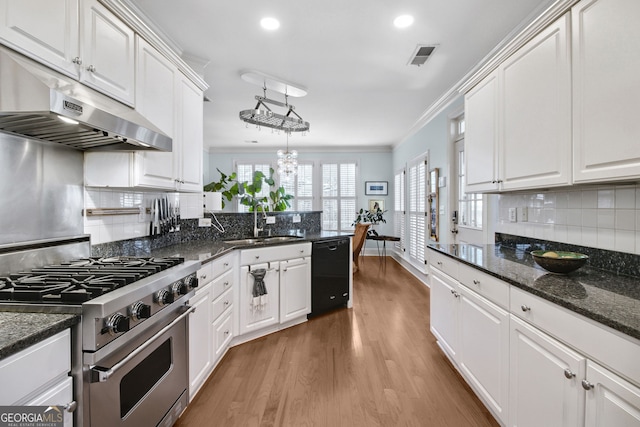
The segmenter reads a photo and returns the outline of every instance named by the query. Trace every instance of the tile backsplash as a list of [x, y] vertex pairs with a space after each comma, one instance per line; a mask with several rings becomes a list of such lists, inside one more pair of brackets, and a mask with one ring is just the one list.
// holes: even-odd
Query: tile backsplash
[[147, 192], [85, 187], [84, 202], [85, 209], [96, 208], [142, 208], [142, 214], [116, 215], [84, 216], [84, 232], [91, 235], [91, 244], [96, 244], [148, 236], [150, 229], [151, 215], [145, 210], [151, 207], [154, 200], [165, 196], [172, 205], [179, 204], [180, 208], [181, 218], [186, 219], [203, 217], [202, 193], [186, 194], [155, 192]]
[[[628, 185], [588, 187], [580, 189], [540, 191], [498, 195], [498, 206], [495, 231], [505, 233], [623, 252], [640, 254], [640, 184]], [[516, 222], [510, 222], [509, 210], [513, 208], [527, 208], [528, 217], [526, 223], [518, 216]]]

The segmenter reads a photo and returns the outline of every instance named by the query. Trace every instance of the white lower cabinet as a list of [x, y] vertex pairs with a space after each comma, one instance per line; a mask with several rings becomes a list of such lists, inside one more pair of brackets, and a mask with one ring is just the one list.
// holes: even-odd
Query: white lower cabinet
[[520, 427], [561, 426], [565, 427], [582, 426], [584, 422], [584, 391], [581, 385], [581, 379], [585, 378], [585, 357], [512, 315], [511, 320], [510, 367], [510, 377], [509, 426]]
[[[258, 330], [279, 323], [279, 303], [280, 293], [279, 262], [270, 262], [272, 263], [256, 264], [249, 266], [242, 266], [240, 270], [240, 335]], [[258, 297], [254, 297], [254, 284], [255, 282], [253, 273], [262, 269], [267, 270], [262, 278], [267, 294]]]
[[[431, 331], [437, 339], [438, 344], [457, 367], [459, 371], [499, 421], [507, 423], [509, 391], [509, 313], [488, 299], [466, 287], [453, 278], [432, 266], [430, 270], [431, 284]], [[450, 265], [450, 272], [469, 267]], [[499, 282], [496, 286], [508, 286]]]
[[[241, 265], [240, 272], [240, 325], [239, 335], [245, 334], [249, 339], [257, 337], [291, 325], [300, 320], [306, 320], [306, 315], [311, 312], [311, 243], [301, 243], [299, 244], [285, 245], [244, 250], [240, 254]], [[262, 269], [266, 270], [263, 279], [267, 293], [263, 296], [253, 297], [255, 282], [254, 273]]]
[[0, 385], [12, 384], [12, 387], [0, 386], [0, 405], [5, 406], [40, 405], [38, 406], [49, 405], [62, 406], [69, 409], [64, 411], [64, 427], [73, 427], [73, 414], [68, 410], [73, 410], [73, 381], [69, 374], [71, 370], [71, 333], [68, 329], [29, 347], [0, 361]]
[[226, 351], [234, 334], [233, 329], [233, 314], [234, 286], [236, 274], [235, 265], [235, 254], [231, 254], [203, 265], [198, 272], [199, 287], [195, 295], [188, 303], [197, 308], [189, 318], [189, 396], [190, 400], [194, 397], [211, 373], [222, 356]]
[[586, 398], [585, 427], [608, 427], [613, 426], [636, 427], [640, 426], [640, 388], [632, 384], [605, 368], [591, 361], [587, 361], [586, 379], [582, 387], [586, 389]]

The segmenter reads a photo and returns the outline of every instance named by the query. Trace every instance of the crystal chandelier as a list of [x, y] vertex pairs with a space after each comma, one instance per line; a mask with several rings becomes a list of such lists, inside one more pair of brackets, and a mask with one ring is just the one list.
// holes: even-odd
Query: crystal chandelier
[[297, 163], [298, 152], [294, 150], [289, 151], [288, 144], [289, 132], [285, 132], [287, 139], [286, 151], [281, 150], [281, 149], [277, 151], [278, 160], [277, 161], [278, 170], [277, 171], [281, 178], [285, 180], [292, 178], [296, 175], [297, 171], [298, 161]]

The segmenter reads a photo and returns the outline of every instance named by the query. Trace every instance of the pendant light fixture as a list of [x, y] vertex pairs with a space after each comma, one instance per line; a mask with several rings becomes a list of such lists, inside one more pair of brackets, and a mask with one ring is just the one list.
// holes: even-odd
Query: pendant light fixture
[[289, 151], [288, 142], [290, 132], [285, 132], [287, 141], [286, 146], [286, 151], [281, 150], [281, 149], [277, 151], [278, 160], [277, 161], [278, 170], [277, 171], [281, 178], [286, 181], [293, 178], [297, 174], [297, 170], [298, 162], [297, 163], [298, 152], [294, 150]]
[[[258, 127], [262, 126], [284, 131], [287, 133], [294, 132], [304, 132], [309, 131], [310, 125], [305, 121], [293, 110], [296, 108], [288, 103], [288, 96], [285, 92], [285, 101], [284, 103], [267, 98], [266, 93], [266, 84], [263, 88], [263, 97], [256, 95], [255, 98], [258, 101], [254, 109], [242, 110], [239, 114], [240, 119], [247, 123], [254, 124]], [[288, 109], [285, 115], [273, 112], [265, 103], [276, 105]]]

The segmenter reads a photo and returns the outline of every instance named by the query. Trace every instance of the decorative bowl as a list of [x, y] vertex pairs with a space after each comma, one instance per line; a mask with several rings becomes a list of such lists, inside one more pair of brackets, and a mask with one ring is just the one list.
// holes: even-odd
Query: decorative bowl
[[535, 262], [547, 271], [560, 274], [567, 274], [580, 268], [586, 263], [589, 257], [586, 255], [574, 252], [540, 250], [536, 250], [531, 252]]

